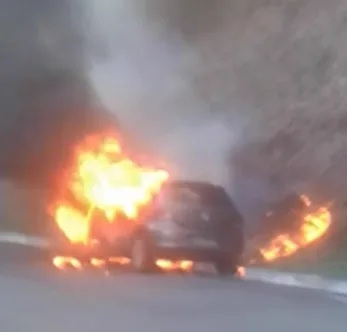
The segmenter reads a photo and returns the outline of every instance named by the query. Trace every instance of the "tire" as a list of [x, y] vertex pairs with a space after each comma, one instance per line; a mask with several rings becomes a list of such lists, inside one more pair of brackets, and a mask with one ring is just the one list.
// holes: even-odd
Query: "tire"
[[214, 263], [214, 266], [216, 271], [219, 276], [236, 276], [238, 272], [238, 268], [233, 262], [229, 255], [222, 254]]
[[141, 273], [151, 273], [156, 271], [155, 257], [152, 243], [145, 234], [140, 234], [142, 235], [137, 236], [132, 243], [131, 250], [131, 265], [134, 271]]

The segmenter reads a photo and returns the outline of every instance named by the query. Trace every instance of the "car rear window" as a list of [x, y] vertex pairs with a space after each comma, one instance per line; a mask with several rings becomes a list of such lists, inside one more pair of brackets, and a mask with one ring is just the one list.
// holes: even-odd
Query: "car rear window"
[[156, 200], [156, 205], [159, 211], [164, 211], [172, 213], [177, 213], [190, 211], [192, 213], [198, 211], [202, 211], [207, 212], [208, 210], [212, 213], [219, 216], [218, 219], [223, 225], [230, 225], [231, 223], [243, 224], [243, 219], [237, 208], [223, 187], [221, 187], [210, 185], [170, 185], [165, 186]]
[[180, 186], [170, 186], [165, 189], [163, 193], [163, 199], [168, 202], [169, 201], [173, 203], [189, 205], [201, 206], [214, 208], [229, 207], [233, 205], [228, 195], [225, 190], [221, 187], [204, 185], [186, 186]]

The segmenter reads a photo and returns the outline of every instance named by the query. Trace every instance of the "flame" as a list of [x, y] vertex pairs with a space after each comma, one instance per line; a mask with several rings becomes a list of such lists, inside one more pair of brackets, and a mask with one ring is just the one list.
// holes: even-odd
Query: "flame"
[[[300, 249], [308, 245], [322, 237], [330, 227], [332, 220], [331, 214], [327, 207], [321, 207], [305, 216], [302, 224], [296, 233], [280, 234], [271, 240], [270, 243], [263, 247], [259, 250], [262, 257], [267, 261], [273, 261], [281, 257], [286, 257], [292, 255]], [[313, 206], [311, 202], [307, 196], [302, 195], [301, 198], [307, 207]]]
[[[170, 175], [164, 170], [139, 166], [124, 153], [117, 138], [113, 136], [101, 135], [88, 137], [75, 149], [72, 166], [68, 169], [63, 179], [64, 196], [57, 199], [52, 208], [53, 218], [59, 228], [66, 236], [70, 243], [92, 246], [96, 240], [91, 237], [91, 223], [96, 213], [101, 213], [103, 222], [117, 223], [119, 215], [124, 215], [131, 221], [137, 222], [142, 207], [148, 204]], [[53, 265], [59, 269], [71, 267], [81, 270], [85, 265], [75, 257], [55, 256], [52, 261]], [[158, 259], [157, 266], [168, 272], [178, 268], [186, 271], [191, 268], [193, 262], [185, 261], [174, 262]], [[92, 258], [87, 261], [89, 265], [98, 268], [104, 268], [108, 262], [124, 265], [129, 263], [129, 259], [122, 257], [112, 257], [107, 260], [98, 258]]]
[[[155, 193], [159, 191], [162, 185], [168, 178], [168, 174], [165, 170], [142, 167], [127, 157], [123, 151], [117, 138], [113, 136], [102, 135], [87, 137], [75, 150], [73, 164], [67, 171], [63, 179], [64, 196], [57, 200], [53, 205], [53, 216], [56, 223], [71, 243], [88, 244], [92, 239], [90, 234], [91, 222], [96, 213], [101, 214], [105, 222], [115, 223], [120, 215], [124, 215], [130, 220], [136, 222], [141, 208], [150, 202]], [[66, 196], [73, 197], [73, 203]]]
[[97, 258], [91, 258], [90, 260], [90, 264], [94, 267], [100, 268], [104, 268], [107, 262], [105, 260]]
[[194, 262], [185, 260], [181, 261], [172, 261], [163, 259], [159, 259], [156, 261], [156, 265], [161, 269], [165, 271], [171, 271], [178, 270], [185, 271], [189, 271], [191, 270], [193, 266], [193, 263]]
[[[187, 272], [191, 270], [193, 266], [193, 262], [184, 260], [182, 261], [173, 261], [162, 259], [158, 259], [155, 264], [161, 269], [167, 272], [178, 270]], [[74, 268], [78, 270], [82, 270], [87, 263], [83, 264], [81, 261], [74, 257], [62, 256], [57, 256], [53, 258], [52, 262], [55, 267], [61, 270], [65, 270], [66, 268], [70, 267]], [[111, 257], [107, 259], [103, 259], [92, 257], [86, 262], [91, 266], [97, 268], [106, 268], [107, 263], [112, 263], [122, 265], [130, 265], [130, 259], [126, 257]]]
[[245, 267], [241, 266], [238, 266], [236, 276], [240, 277], [241, 278], [245, 277], [246, 273]]
[[62, 270], [69, 266], [74, 268], [80, 270], [83, 268], [83, 264], [77, 259], [73, 257], [57, 256], [55, 257], [54, 257], [52, 262], [55, 267]]

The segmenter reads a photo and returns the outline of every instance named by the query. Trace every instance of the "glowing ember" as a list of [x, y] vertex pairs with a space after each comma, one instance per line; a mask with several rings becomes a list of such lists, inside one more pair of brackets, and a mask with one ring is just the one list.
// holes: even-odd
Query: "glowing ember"
[[102, 259], [96, 258], [91, 258], [90, 260], [90, 264], [95, 267], [100, 268], [101, 268], [105, 267], [106, 263], [106, 261]]
[[239, 266], [237, 270], [237, 271], [236, 275], [241, 278], [245, 277], [246, 273], [245, 268], [243, 266]]
[[189, 261], [172, 261], [163, 259], [159, 259], [156, 261], [156, 265], [161, 269], [165, 271], [171, 271], [178, 270], [185, 271], [189, 271], [191, 270], [193, 266], [193, 262]]
[[[95, 213], [101, 213], [106, 222], [117, 222], [117, 217], [121, 214], [125, 215], [130, 219], [136, 221], [141, 207], [149, 203], [154, 194], [160, 190], [161, 186], [168, 178], [168, 173], [163, 170], [142, 167], [138, 165], [124, 154], [117, 139], [112, 136], [90, 136], [76, 148], [72, 167], [68, 171], [64, 179], [65, 197], [61, 197], [53, 206], [53, 215], [55, 221], [71, 243], [89, 244], [91, 240], [90, 233], [91, 220]], [[67, 198], [73, 197], [72, 201]]]
[[130, 263], [130, 259], [126, 257], [112, 257], [108, 259], [109, 262], [118, 264], [123, 265], [131, 264]]
[[[97, 268], [105, 268], [107, 263], [112, 263], [122, 265], [130, 265], [130, 259], [125, 257], [111, 257], [107, 259], [91, 258], [84, 264], [76, 258], [72, 257], [62, 256], [57, 256], [53, 258], [52, 262], [54, 266], [61, 270], [63, 270], [69, 267], [77, 269], [81, 271], [88, 262], [90, 266]], [[178, 261], [174, 262], [169, 260], [159, 259], [156, 261], [156, 265], [161, 269], [168, 272], [178, 270], [189, 272], [193, 266], [193, 262], [189, 261]]]
[[[270, 243], [264, 247], [260, 249], [260, 253], [266, 261], [273, 261], [281, 257], [290, 256], [301, 248], [305, 247], [323, 236], [329, 228], [331, 224], [331, 212], [325, 207], [321, 207], [315, 211], [306, 215], [301, 226], [296, 232], [289, 234], [280, 234], [270, 241]], [[307, 207], [311, 206], [310, 200], [305, 196], [301, 196], [301, 198]]]
[[98, 268], [104, 268], [106, 265], [107, 261], [102, 259], [96, 258], [92, 258], [87, 262], [82, 263], [81, 261], [74, 257], [60, 256], [55, 256], [52, 261], [53, 265], [59, 269], [63, 270], [69, 267], [80, 270], [82, 270], [88, 262], [91, 266]]
[[77, 259], [73, 257], [57, 256], [53, 258], [53, 265], [59, 269], [64, 269], [67, 267], [72, 267], [76, 269], [80, 270], [83, 268], [83, 264]]

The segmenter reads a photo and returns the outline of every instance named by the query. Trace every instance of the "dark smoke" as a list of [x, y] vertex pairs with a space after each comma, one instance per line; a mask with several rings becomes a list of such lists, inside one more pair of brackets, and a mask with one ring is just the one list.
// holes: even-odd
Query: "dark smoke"
[[82, 135], [98, 128], [104, 121], [107, 114], [97, 109], [95, 99], [85, 76], [88, 58], [86, 56], [89, 45], [86, 35], [88, 12], [84, 1], [54, 0], [1, 0], [0, 23], [0, 177], [36, 185], [50, 185], [66, 161], [72, 144]]

